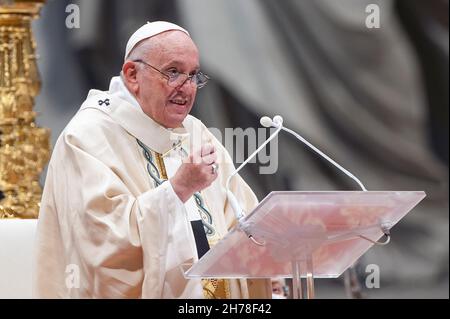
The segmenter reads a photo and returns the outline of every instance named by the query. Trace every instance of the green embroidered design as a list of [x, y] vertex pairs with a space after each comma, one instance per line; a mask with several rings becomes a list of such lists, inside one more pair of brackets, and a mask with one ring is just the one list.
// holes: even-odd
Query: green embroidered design
[[141, 142], [137, 139], [136, 140], [138, 144], [143, 150], [143, 154], [147, 161], [147, 170], [150, 176], [153, 180], [156, 187], [162, 184], [162, 183], [167, 180], [161, 179], [161, 178], [160, 174], [155, 164], [154, 163], [152, 154], [150, 150]]
[[[195, 202], [203, 224], [205, 232], [208, 237], [215, 235], [215, 230], [212, 225], [213, 223], [212, 216], [205, 206], [204, 201], [200, 193], [196, 192], [194, 195]], [[154, 162], [152, 151], [144, 144], [140, 140], [136, 139], [137, 143], [143, 150], [143, 154], [147, 161], [147, 171], [154, 182], [155, 188], [167, 180], [162, 178], [161, 179], [161, 175], [157, 167]]]
[[214, 228], [211, 226], [213, 223], [212, 217], [208, 210], [205, 207], [202, 196], [199, 192], [195, 192], [197, 193], [194, 193], [194, 198], [199, 212], [202, 220], [203, 225], [205, 229], [205, 232], [207, 236], [212, 236], [216, 233], [215, 232]]

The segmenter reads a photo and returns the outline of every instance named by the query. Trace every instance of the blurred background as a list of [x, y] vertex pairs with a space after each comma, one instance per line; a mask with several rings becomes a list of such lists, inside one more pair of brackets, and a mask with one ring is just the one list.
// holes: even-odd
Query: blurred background
[[[36, 102], [37, 123], [52, 130], [52, 145], [92, 88], [107, 90], [110, 78], [120, 73], [125, 45], [130, 35], [147, 21], [168, 20], [186, 28], [200, 49], [202, 70], [212, 77], [207, 87], [199, 92], [193, 113], [208, 126], [223, 130], [227, 127], [258, 128], [261, 115], [282, 115], [287, 126], [298, 132], [360, 178], [369, 190], [424, 190], [428, 196], [393, 229], [391, 243], [384, 247], [375, 247], [363, 256], [355, 268], [364, 298], [449, 298], [449, 208], [448, 204], [449, 122], [449, 41], [448, 0], [245, 0], [107, 0], [49, 0], [42, 9], [41, 16], [33, 25], [43, 86]], [[272, 190], [357, 190], [355, 183], [289, 136], [282, 134], [278, 140], [278, 171], [273, 175], [260, 175], [256, 163], [246, 167], [243, 176], [261, 199]], [[316, 281], [317, 298], [347, 298], [343, 278]], [[369, 289], [364, 286], [366, 265], [375, 264], [380, 268], [380, 289]], [[76, 4], [80, 10], [80, 28], [66, 28], [66, 19], [70, 13], [65, 11], [69, 4]], [[380, 28], [368, 28], [366, 6], [376, 4], [380, 9]]]

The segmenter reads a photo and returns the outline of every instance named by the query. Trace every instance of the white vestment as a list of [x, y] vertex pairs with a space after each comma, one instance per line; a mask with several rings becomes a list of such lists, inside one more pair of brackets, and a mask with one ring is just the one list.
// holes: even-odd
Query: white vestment
[[[209, 218], [211, 233], [211, 243], [224, 236], [235, 222], [234, 215], [226, 200], [225, 181], [234, 169], [230, 156], [222, 145], [207, 129], [200, 120], [188, 115], [182, 124], [184, 128], [169, 130], [156, 123], [143, 112], [135, 100], [124, 87], [121, 78], [112, 79], [110, 91], [91, 90], [86, 100], [57, 140], [49, 165], [40, 211], [37, 233], [33, 285], [34, 296], [40, 298], [203, 298], [202, 281], [197, 279], [185, 280], [179, 265], [198, 261], [195, 242], [190, 222], [192, 215], [200, 216], [206, 222]], [[169, 181], [164, 179], [174, 175], [182, 159], [179, 146], [162, 158], [179, 140], [184, 146], [188, 136], [201, 136], [203, 141], [213, 143], [217, 151], [219, 164], [218, 177], [210, 186], [183, 204], [174, 191]], [[253, 297], [258, 298], [270, 297], [271, 291], [267, 281], [229, 280], [228, 285], [228, 297], [235, 298]], [[247, 213], [258, 203], [255, 195], [240, 176], [235, 176], [231, 183], [231, 189]]]

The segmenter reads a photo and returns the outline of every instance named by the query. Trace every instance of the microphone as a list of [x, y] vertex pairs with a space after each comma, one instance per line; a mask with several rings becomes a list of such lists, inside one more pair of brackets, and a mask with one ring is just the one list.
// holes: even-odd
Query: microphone
[[297, 133], [283, 126], [283, 119], [280, 115], [276, 115], [272, 120], [267, 116], [261, 117], [260, 124], [264, 127], [268, 128], [272, 127], [276, 128], [276, 131], [270, 135], [268, 139], [259, 147], [236, 169], [229, 176], [226, 182], [226, 190], [227, 198], [232, 208], [239, 227], [247, 236], [250, 239], [256, 244], [260, 246], [264, 246], [264, 244], [257, 241], [253, 236], [250, 227], [243, 223], [243, 217], [245, 217], [245, 213], [234, 195], [229, 188], [230, 182], [233, 177], [253, 158], [274, 138], [278, 135], [281, 130], [283, 130], [293, 135], [303, 143], [336, 167], [345, 174], [357, 182], [363, 191], [368, 191], [358, 178], [321, 151]]
[[265, 127], [269, 127], [275, 124], [275, 119], [278, 124], [276, 131], [270, 135], [268, 139], [255, 150], [240, 166], [231, 173], [226, 182], [226, 188], [227, 198], [231, 205], [236, 218], [239, 224], [241, 220], [245, 215], [245, 213], [241, 207], [237, 199], [234, 195], [229, 188], [230, 182], [233, 177], [253, 158], [274, 138], [276, 137], [282, 128], [282, 124], [283, 120], [281, 116], [275, 116], [273, 120], [266, 116], [263, 116], [260, 120], [261, 125]]
[[317, 148], [300, 135], [288, 128], [283, 126], [283, 118], [277, 114], [273, 119], [273, 120], [266, 116], [261, 118], [260, 123], [265, 127], [275, 127], [283, 130], [291, 134], [318, 154], [332, 164], [349, 177], [356, 181], [359, 186], [363, 191], [367, 191], [367, 190], [360, 180], [355, 176], [336, 162]]
[[[336, 167], [345, 174], [357, 182], [363, 191], [368, 191], [359, 179], [328, 156], [321, 151], [297, 133], [288, 128], [283, 126], [283, 118], [279, 115], [275, 115], [272, 120], [270, 117], [266, 116], [261, 117], [260, 124], [264, 127], [268, 128], [272, 127], [276, 128], [276, 131], [270, 135], [268, 139], [241, 164], [228, 178], [226, 182], [226, 188], [227, 198], [231, 205], [237, 220], [242, 227], [241, 220], [245, 215], [245, 213], [234, 195], [229, 188], [230, 180], [253, 158], [274, 138], [278, 135], [281, 130], [283, 130], [291, 134], [318, 154]], [[249, 235], [250, 239], [253, 236]]]
[[272, 126], [273, 124], [273, 120], [271, 119], [267, 116], [263, 116], [262, 118], [261, 116], [260, 123], [262, 126], [267, 128]]
[[271, 117], [265, 116], [261, 117], [260, 122], [260, 124], [264, 127], [268, 128], [274, 126], [272, 127], [277, 127], [283, 124], [283, 119], [280, 115], [276, 115], [273, 119], [273, 120], [269, 118]]

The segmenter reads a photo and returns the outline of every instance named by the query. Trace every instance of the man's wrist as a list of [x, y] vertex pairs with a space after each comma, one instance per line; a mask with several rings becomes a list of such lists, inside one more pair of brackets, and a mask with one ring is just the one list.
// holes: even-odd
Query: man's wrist
[[191, 197], [193, 193], [187, 186], [183, 185], [183, 183], [178, 183], [176, 179], [173, 178], [169, 180], [175, 193], [183, 203], [184, 203]]

